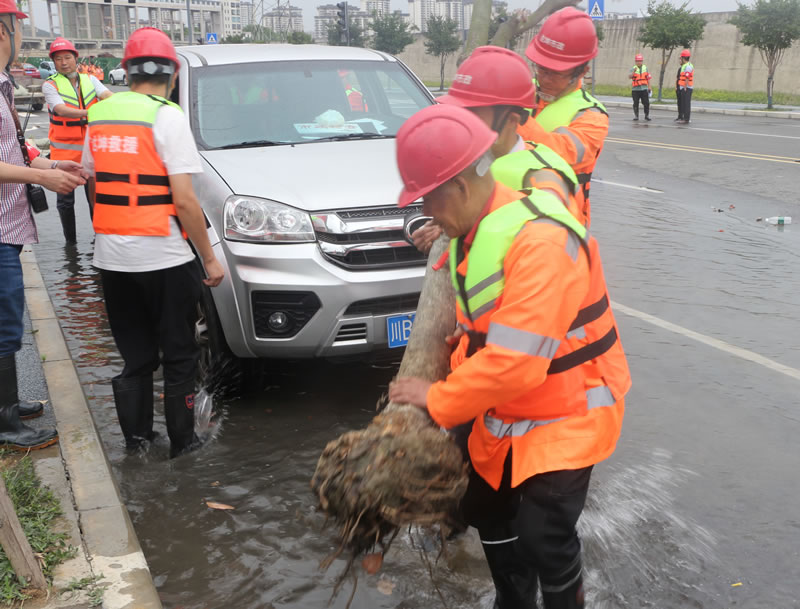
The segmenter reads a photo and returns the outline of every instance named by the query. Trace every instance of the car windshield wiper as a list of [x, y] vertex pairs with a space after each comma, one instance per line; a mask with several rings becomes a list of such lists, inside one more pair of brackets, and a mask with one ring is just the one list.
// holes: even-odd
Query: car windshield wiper
[[346, 134], [342, 134], [329, 136], [315, 139], [310, 141], [318, 142], [323, 141], [333, 141], [352, 140], [375, 139], [388, 139], [395, 138], [396, 135], [372, 133], [350, 133]]
[[230, 144], [218, 147], [217, 149], [231, 149], [236, 148], [259, 147], [275, 146], [279, 145], [283, 145], [287, 144], [283, 142], [279, 142], [268, 140], [254, 140], [250, 141], [245, 141], [233, 144]]

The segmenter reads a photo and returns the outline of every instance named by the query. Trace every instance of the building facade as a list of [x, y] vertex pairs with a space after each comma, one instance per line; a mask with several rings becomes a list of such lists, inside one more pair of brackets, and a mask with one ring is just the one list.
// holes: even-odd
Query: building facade
[[275, 9], [265, 12], [263, 16], [262, 25], [280, 35], [295, 31], [304, 32], [302, 12], [302, 9], [288, 4], [283, 5], [279, 4]]

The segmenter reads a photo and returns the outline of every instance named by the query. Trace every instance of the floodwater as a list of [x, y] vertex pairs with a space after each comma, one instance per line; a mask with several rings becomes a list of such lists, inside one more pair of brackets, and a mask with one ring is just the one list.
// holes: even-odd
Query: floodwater
[[[796, 465], [800, 462], [797, 380], [626, 314], [617, 314], [634, 377], [622, 438], [615, 456], [596, 468], [589, 501], [580, 525], [585, 549], [587, 608], [798, 608], [800, 527]], [[156, 415], [161, 437], [146, 456], [126, 456], [114, 411], [109, 380], [122, 366], [106, 323], [98, 277], [92, 268], [88, 214], [82, 209], [78, 253], [64, 250], [55, 209], [39, 220], [43, 243], [34, 249], [63, 326], [100, 433], [165, 608], [300, 609], [347, 606], [355, 581], [347, 578], [336, 596], [332, 593], [345, 562], [337, 559], [326, 573], [318, 565], [335, 547], [333, 531], [325, 529], [308, 484], [324, 444], [348, 430], [365, 426], [375, 414], [375, 406], [396, 368], [320, 363], [272, 365], [264, 390], [251, 397], [216, 404], [223, 414], [214, 440], [198, 452], [169, 461], [162, 416]], [[690, 197], [678, 190], [661, 194], [638, 192], [597, 184], [592, 191], [595, 208], [594, 233], [600, 239], [612, 300], [793, 366], [800, 366], [800, 354], [794, 341], [798, 321], [796, 283], [783, 276], [796, 267], [800, 226], [770, 231], [752, 221], [757, 214], [752, 197], [723, 192], [726, 213], [711, 212], [712, 192], [699, 183]], [[469, 535], [456, 542], [431, 570], [417, 548], [427, 543], [415, 532], [403, 533], [394, 544], [380, 573], [371, 577], [358, 569], [352, 609], [455, 607], [482, 609], [492, 607], [492, 586], [477, 545]], [[631, 163], [636, 160], [607, 150], [608, 161], [599, 177], [614, 181], [618, 162]], [[232, 505], [232, 512], [208, 509], [206, 500]], [[658, 175], [648, 185], [659, 188]]]

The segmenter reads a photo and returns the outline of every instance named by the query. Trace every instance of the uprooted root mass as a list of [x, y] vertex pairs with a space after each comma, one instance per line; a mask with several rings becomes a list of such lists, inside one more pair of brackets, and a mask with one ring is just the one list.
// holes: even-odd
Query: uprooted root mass
[[366, 429], [346, 433], [328, 444], [320, 457], [311, 485], [317, 494], [323, 511], [340, 526], [340, 547], [327, 563], [347, 548], [355, 554], [368, 551], [377, 545], [385, 551], [399, 528], [405, 525], [440, 526], [446, 531], [467, 485], [467, 469], [460, 451], [449, 437], [432, 424], [424, 413], [412, 407], [406, 406], [387, 410], [376, 417]]

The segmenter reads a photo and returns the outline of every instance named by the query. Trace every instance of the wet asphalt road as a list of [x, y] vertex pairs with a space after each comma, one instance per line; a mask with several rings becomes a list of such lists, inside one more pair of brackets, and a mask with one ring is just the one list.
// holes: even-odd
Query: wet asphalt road
[[[696, 114], [690, 127], [676, 127], [665, 113], [653, 111], [653, 123], [631, 123], [629, 111], [611, 108], [612, 130], [594, 176], [592, 232], [599, 239], [607, 278], [633, 376], [622, 439], [614, 456], [596, 468], [590, 500], [581, 523], [586, 552], [590, 608], [800, 608], [800, 522], [798, 502], [800, 351], [797, 346], [800, 209], [796, 186], [800, 171], [800, 121]], [[165, 441], [156, 444], [147, 457], [124, 457], [108, 381], [121, 365], [106, 325], [97, 279], [91, 267], [91, 231], [84, 199], [79, 191], [80, 242], [76, 252], [64, 250], [53, 197], [50, 212], [39, 219], [41, 242], [35, 253], [62, 320], [97, 424], [166, 608], [313, 608], [326, 606], [342, 563], [321, 574], [317, 563], [333, 548], [331, 536], [323, 530], [307, 483], [323, 445], [344, 431], [364, 426], [374, 414], [374, 404], [395, 371], [362, 365], [336, 366], [325, 363], [273, 367], [264, 390], [255, 396], [222, 405], [226, 415], [216, 440], [197, 454], [167, 462]], [[438, 607], [442, 603], [407, 535], [391, 551], [379, 576], [360, 574], [353, 609]], [[481, 561], [457, 545], [453, 556], [436, 570], [436, 583], [449, 607], [489, 608], [492, 600], [491, 585]], [[798, 225], [766, 228], [756, 217], [794, 215]], [[330, 607], [344, 608], [352, 585], [347, 582]], [[206, 499], [234, 505], [231, 513], [208, 510]]]

